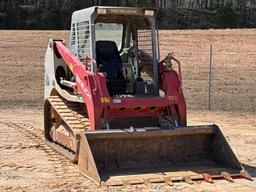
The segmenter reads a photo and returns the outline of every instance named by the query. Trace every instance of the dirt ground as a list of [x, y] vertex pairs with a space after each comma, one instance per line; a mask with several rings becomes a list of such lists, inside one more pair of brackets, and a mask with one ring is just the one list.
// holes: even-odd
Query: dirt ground
[[44, 144], [43, 135], [43, 116], [42, 111], [34, 110], [14, 109], [16, 110], [0, 110], [0, 191], [70, 191], [164, 191], [176, 192], [180, 191], [187, 192], [195, 191], [213, 192], [217, 191], [221, 192], [226, 191], [239, 192], [243, 191], [252, 192], [256, 191], [256, 119], [254, 115], [244, 115], [231, 113], [213, 112], [189, 112], [189, 125], [210, 124], [216, 123], [220, 126], [232, 148], [247, 171], [249, 171], [254, 178], [254, 182], [243, 179], [237, 179], [233, 183], [223, 180], [219, 180], [212, 184], [201, 182], [197, 182], [192, 185], [184, 183], [175, 183], [174, 186], [167, 186], [164, 184], [152, 184], [151, 186], [141, 185], [122, 188], [118, 187], [104, 188], [100, 188], [80, 174], [78, 170], [77, 165], [73, 164]]
[[[255, 86], [256, 82], [256, 34], [256, 30], [195, 30], [173, 31], [160, 31], [161, 58], [169, 52], [173, 52], [182, 63], [183, 85], [189, 111], [188, 117], [190, 125], [207, 124], [216, 124], [220, 126], [232, 148], [243, 165], [254, 176], [254, 181], [239, 179], [232, 183], [222, 180], [217, 181], [213, 184], [203, 182], [192, 185], [184, 183], [175, 183], [173, 187], [162, 184], [154, 184], [150, 186], [141, 185], [124, 188], [116, 187], [107, 189], [98, 187], [79, 173], [77, 166], [71, 163], [44, 144], [43, 133], [43, 116], [42, 112], [44, 83], [44, 56], [49, 38], [69, 40], [69, 32], [65, 31], [0, 31], [0, 85], [1, 89], [0, 94], [0, 191], [55, 191], [148, 191], [164, 191], [179, 192], [202, 191], [206, 192], [223, 191], [247, 191], [256, 192], [256, 90]], [[209, 48], [211, 43], [213, 47], [213, 109], [219, 111], [223, 110], [240, 111], [235, 113], [221, 112], [210, 112], [198, 111], [207, 107]]]

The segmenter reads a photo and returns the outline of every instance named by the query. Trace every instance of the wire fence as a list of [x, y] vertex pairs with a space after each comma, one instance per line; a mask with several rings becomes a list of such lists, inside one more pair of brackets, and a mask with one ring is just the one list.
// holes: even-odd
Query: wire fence
[[[174, 50], [174, 54], [182, 63], [183, 88], [187, 103], [188, 109], [193, 110], [206, 110], [252, 112], [256, 112], [256, 47], [253, 45], [256, 40], [252, 36], [252, 34], [242, 35], [244, 34], [234, 35], [231, 31], [225, 34], [213, 34], [211, 33], [202, 35], [193, 33], [181, 32], [177, 36], [168, 34], [162, 35], [160, 33], [160, 42], [169, 42], [170, 46], [162, 46], [161, 53], [161, 57], [167, 54], [168, 50]], [[167, 41], [163, 39], [169, 39]]]

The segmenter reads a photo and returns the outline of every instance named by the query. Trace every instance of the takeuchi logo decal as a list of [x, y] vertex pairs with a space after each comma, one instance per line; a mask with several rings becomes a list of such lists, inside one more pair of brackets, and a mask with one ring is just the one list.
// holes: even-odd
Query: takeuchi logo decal
[[91, 98], [90, 94], [88, 90], [78, 75], [77, 76], [77, 73], [75, 77], [77, 82], [80, 86], [85, 95], [90, 99], [91, 99]]
[[110, 12], [114, 14], [138, 14], [137, 10], [127, 9], [110, 9]]

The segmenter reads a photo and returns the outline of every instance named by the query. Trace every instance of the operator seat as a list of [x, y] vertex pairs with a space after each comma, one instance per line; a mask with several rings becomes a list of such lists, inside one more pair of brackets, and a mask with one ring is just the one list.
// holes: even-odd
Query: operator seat
[[125, 93], [127, 85], [130, 81], [126, 78], [124, 78], [122, 70], [123, 68], [121, 57], [119, 53], [115, 42], [111, 41], [96, 41], [96, 61], [100, 72], [104, 72], [107, 74], [106, 79], [108, 89], [110, 94], [112, 95]]

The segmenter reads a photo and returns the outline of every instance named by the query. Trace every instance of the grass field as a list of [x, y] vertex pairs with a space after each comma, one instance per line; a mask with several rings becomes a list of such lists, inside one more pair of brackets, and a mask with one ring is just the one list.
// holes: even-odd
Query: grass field
[[[206, 109], [208, 104], [208, 82], [209, 60], [209, 48], [211, 43], [213, 46], [213, 59], [212, 70], [213, 74], [212, 91], [212, 108], [215, 110], [231, 110], [247, 112], [255, 112], [256, 110], [256, 48], [256, 30], [188, 30], [184, 31], [159, 31], [161, 59], [169, 52], [173, 52], [176, 57], [181, 61], [182, 65], [183, 86], [189, 109]], [[0, 68], [1, 72], [0, 81], [1, 92], [0, 93], [0, 106], [5, 107], [25, 106], [26, 107], [42, 107], [43, 98], [44, 56], [49, 38], [69, 40], [69, 32], [63, 31], [0, 31]]]

